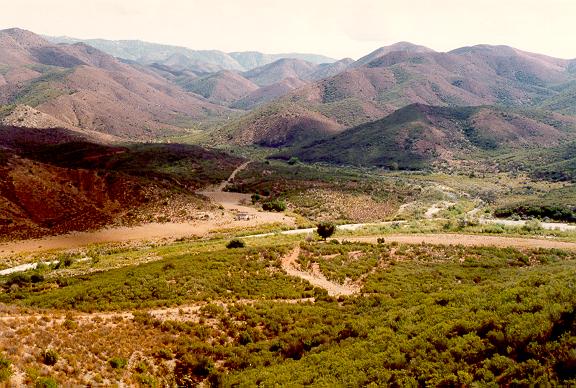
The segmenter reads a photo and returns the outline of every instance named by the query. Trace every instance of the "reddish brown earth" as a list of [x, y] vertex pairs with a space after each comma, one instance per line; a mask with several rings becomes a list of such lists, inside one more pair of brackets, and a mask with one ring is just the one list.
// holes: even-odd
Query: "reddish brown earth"
[[317, 65], [300, 59], [284, 58], [271, 63], [243, 73], [244, 77], [261, 86], [267, 86], [281, 81], [287, 78], [295, 78], [303, 80], [310, 79], [315, 70]]
[[[207, 185], [216, 183], [227, 177], [242, 160], [219, 152], [206, 150], [199, 147], [173, 144], [110, 146], [88, 142], [89, 138], [76, 130], [0, 127], [0, 239], [28, 238], [74, 231], [92, 230], [107, 225], [130, 225], [146, 222], [187, 222], [202, 218], [205, 211], [215, 209], [206, 198], [196, 195], [195, 191]], [[181, 166], [176, 170], [165, 169], [166, 162]]]
[[205, 77], [195, 79], [188, 82], [183, 85], [185, 89], [200, 95], [216, 103], [226, 105], [230, 104], [247, 95], [259, 89], [259, 86], [235, 72], [231, 71], [221, 71]]
[[125, 64], [111, 56], [84, 44], [64, 45], [55, 45], [28, 31], [16, 29], [0, 30], [0, 63], [2, 68], [0, 86], [0, 104], [14, 104], [25, 103], [68, 125], [93, 130], [131, 139], [146, 139], [180, 132], [179, 125], [225, 112], [225, 108], [206, 101], [203, 97], [185, 91], [153, 72], [142, 67]]

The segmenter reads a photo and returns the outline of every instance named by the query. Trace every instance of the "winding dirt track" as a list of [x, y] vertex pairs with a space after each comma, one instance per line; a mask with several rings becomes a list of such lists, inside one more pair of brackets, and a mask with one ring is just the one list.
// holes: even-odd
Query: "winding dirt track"
[[319, 271], [309, 272], [300, 270], [297, 261], [300, 252], [300, 248], [298, 245], [291, 253], [283, 257], [281, 262], [283, 270], [289, 275], [297, 277], [307, 281], [313, 285], [322, 288], [326, 290], [330, 296], [352, 295], [360, 291], [360, 287], [353, 285], [342, 285], [329, 280]]

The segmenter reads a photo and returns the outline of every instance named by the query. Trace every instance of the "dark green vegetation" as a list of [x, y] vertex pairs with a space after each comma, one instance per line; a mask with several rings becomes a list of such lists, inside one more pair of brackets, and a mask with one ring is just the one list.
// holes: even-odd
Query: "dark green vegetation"
[[322, 222], [317, 225], [317, 232], [320, 237], [325, 240], [329, 237], [333, 235], [336, 229], [335, 225], [333, 223], [327, 222]]
[[230, 249], [235, 248], [244, 248], [246, 245], [244, 241], [240, 239], [233, 239], [225, 246]]
[[289, 197], [304, 190], [313, 188], [335, 190], [343, 193], [356, 194], [368, 194], [381, 201], [387, 200], [392, 202], [401, 201], [408, 201], [416, 195], [415, 188], [406, 181], [400, 179], [389, 180], [384, 176], [357, 169], [315, 165], [299, 164], [291, 165], [278, 161], [273, 160], [264, 162], [253, 162], [244, 170], [239, 173], [232, 184], [228, 186], [228, 190], [244, 193], [255, 193], [259, 194], [258, 201], [265, 201], [265, 197], [277, 198], [282, 197]]
[[[287, 253], [292, 246], [274, 242], [260, 242], [260, 247], [235, 250], [215, 249], [207, 245], [196, 255], [188, 244], [158, 249], [169, 257], [158, 262], [75, 278], [59, 277], [57, 281], [48, 281], [6, 289], [3, 298], [19, 304], [84, 309], [109, 309], [180, 304], [192, 300], [233, 300], [237, 298], [263, 298], [254, 304], [208, 304], [201, 308], [201, 321], [161, 321], [146, 313], [135, 314], [136, 330], [163, 337], [163, 346], [148, 355], [161, 360], [175, 357], [174, 379], [179, 385], [195, 384], [206, 379], [214, 386], [247, 385], [285, 385], [346, 386], [381, 385], [461, 386], [476, 383], [482, 385], [571, 385], [576, 383], [576, 290], [573, 286], [576, 254], [555, 250], [526, 250], [449, 246], [342, 243], [302, 243], [301, 265], [316, 262], [327, 277], [336, 281], [347, 279], [362, 281], [363, 287], [360, 295], [335, 300], [319, 290], [265, 268], [277, 268], [280, 255]], [[316, 295], [316, 301], [291, 304], [265, 299], [294, 298]]]
[[541, 206], [529, 204], [527, 205], [519, 205], [495, 209], [493, 216], [507, 218], [516, 216], [525, 219], [533, 218], [544, 219], [567, 222], [576, 222], [576, 214], [573, 208], [569, 208], [564, 206], [554, 205], [549, 206], [545, 205]]
[[557, 147], [549, 149], [532, 149], [526, 152], [520, 152], [502, 159], [505, 168], [512, 170], [522, 170], [527, 171], [536, 179], [540, 179], [550, 181], [565, 181], [572, 182], [576, 181], [576, 143], [572, 142], [568, 142]]
[[225, 296], [227, 290], [231, 290], [230, 298], [277, 298], [284, 299], [314, 296], [313, 288], [279, 272], [279, 257], [287, 251], [286, 245], [266, 249], [255, 248], [226, 249], [223, 244], [206, 252], [200, 253], [180, 248], [176, 252], [165, 255], [166, 259], [137, 266], [131, 266], [111, 271], [101, 272], [75, 277], [46, 278], [40, 274], [29, 276], [17, 273], [1, 280], [4, 291], [0, 297], [0, 301], [7, 303], [19, 303], [32, 306], [84, 310], [114, 310], [173, 305]]
[[262, 204], [262, 206], [263, 210], [268, 211], [272, 211], [281, 212], [285, 210], [286, 210], [286, 203], [283, 201], [279, 199], [274, 199], [276, 200], [267, 201]]
[[[266, 385], [290, 381], [294, 384], [335, 385], [366, 385], [371, 383], [399, 385], [464, 385], [472, 383], [505, 385], [513, 384], [574, 382], [576, 359], [573, 349], [576, 339], [574, 292], [568, 285], [573, 279], [568, 268], [574, 268], [574, 257], [560, 252], [545, 251], [524, 253], [512, 249], [468, 248], [435, 248], [426, 246], [369, 248], [357, 245], [343, 246], [325, 245], [321, 254], [339, 254], [344, 256], [339, 272], [356, 266], [356, 261], [348, 257], [350, 252], [359, 250], [388, 264], [367, 277], [364, 291], [373, 296], [348, 299], [341, 307], [334, 303], [318, 303], [313, 306], [288, 306], [273, 305], [244, 309], [241, 315], [250, 327], [262, 327], [263, 340], [244, 346], [248, 367], [245, 371], [233, 373], [225, 378], [226, 383], [261, 384]], [[288, 331], [283, 324], [283, 334], [275, 335], [270, 331], [275, 321], [289, 318]]]
[[419, 170], [439, 167], [439, 163], [452, 162], [446, 156], [446, 152], [453, 154], [451, 158], [469, 159], [469, 153], [474, 153], [474, 159], [489, 161], [495, 151], [504, 153], [524, 147], [537, 145], [548, 146], [558, 145], [561, 139], [571, 138], [576, 128], [576, 123], [570, 118], [537, 112], [488, 107], [436, 107], [419, 104], [413, 104], [402, 108], [382, 119], [355, 127], [339, 134], [279, 153], [275, 157], [286, 159], [296, 157], [303, 161], [333, 163], [331, 164], [382, 167], [394, 170], [398, 169]]
[[208, 150], [199, 146], [175, 144], [133, 144], [119, 147], [107, 146], [85, 142], [75, 142], [35, 147], [27, 147], [27, 151], [22, 154], [31, 159], [63, 167], [113, 171], [151, 180], [164, 180], [179, 186], [196, 189], [225, 180], [242, 160], [219, 151]]

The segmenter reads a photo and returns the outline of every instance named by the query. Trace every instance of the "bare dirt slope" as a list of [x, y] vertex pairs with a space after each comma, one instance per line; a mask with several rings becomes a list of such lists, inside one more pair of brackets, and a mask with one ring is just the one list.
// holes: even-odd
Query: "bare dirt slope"
[[[247, 205], [251, 199], [249, 194], [232, 193], [222, 191], [226, 182], [230, 182], [240, 170], [246, 167], [249, 163], [245, 163], [235, 169], [228, 179], [212, 191], [197, 192], [199, 194], [209, 198], [214, 204], [222, 206], [223, 210], [208, 210], [202, 213], [206, 216], [191, 222], [148, 223], [136, 226], [112, 227], [90, 232], [78, 232], [36, 239], [9, 242], [0, 245], [0, 257], [12, 254], [43, 251], [47, 250], [75, 248], [97, 243], [118, 242], [136, 240], [152, 240], [164, 238], [176, 238], [194, 236], [202, 236], [216, 231], [233, 227], [246, 228], [261, 225], [279, 223], [294, 226], [294, 220], [281, 213], [259, 211], [255, 208]], [[247, 213], [250, 217], [246, 220], [237, 220], [235, 215], [239, 212]]]

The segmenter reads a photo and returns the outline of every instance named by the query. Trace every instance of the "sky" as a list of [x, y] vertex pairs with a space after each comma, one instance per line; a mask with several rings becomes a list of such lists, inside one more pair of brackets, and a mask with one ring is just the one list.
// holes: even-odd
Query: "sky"
[[304, 52], [322, 54], [336, 58], [352, 57], [356, 59], [380, 47], [400, 41], [406, 41], [427, 46], [438, 51], [448, 51], [455, 48], [477, 44], [504, 44], [525, 50], [563, 58], [576, 58], [576, 0], [307, 0], [19, 0], [0, 0], [0, 28], [19, 27], [41, 34], [82, 38], [133, 39], [184, 46], [194, 49], [215, 49], [225, 51], [259, 51], [269, 53]]

